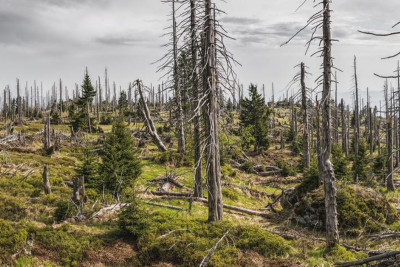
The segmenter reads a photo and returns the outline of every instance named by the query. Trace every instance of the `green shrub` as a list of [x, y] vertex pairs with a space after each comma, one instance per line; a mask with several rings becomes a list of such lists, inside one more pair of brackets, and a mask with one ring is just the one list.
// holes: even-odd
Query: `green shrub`
[[11, 257], [12, 255], [21, 251], [26, 241], [27, 235], [27, 231], [14, 226], [6, 220], [0, 219], [0, 265], [2, 264], [11, 263]]
[[54, 219], [56, 222], [60, 222], [65, 220], [66, 219], [71, 217], [76, 214], [77, 210], [75, 206], [71, 201], [59, 201], [56, 206], [56, 209], [54, 213]]
[[140, 203], [134, 200], [131, 204], [123, 208], [119, 216], [118, 223], [120, 229], [123, 233], [128, 234], [132, 239], [136, 240], [141, 236], [145, 234], [145, 233], [149, 227], [150, 221], [149, 223], [148, 217]]
[[247, 173], [252, 173], [254, 172], [254, 168], [255, 164], [253, 161], [249, 160], [245, 161], [242, 165], [243, 172], [244, 170]]
[[281, 175], [284, 177], [292, 176], [296, 176], [297, 174], [296, 166], [290, 165], [286, 162], [281, 159], [280, 158], [277, 162], [277, 166], [281, 169]]

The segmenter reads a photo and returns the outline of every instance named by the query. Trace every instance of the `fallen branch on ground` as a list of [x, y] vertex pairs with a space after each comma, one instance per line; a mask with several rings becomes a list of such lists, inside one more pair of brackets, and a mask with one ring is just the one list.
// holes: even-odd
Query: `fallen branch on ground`
[[199, 266], [199, 267], [203, 267], [206, 266], [211, 257], [213, 253], [217, 248], [220, 243], [226, 236], [229, 232], [231, 230], [228, 230], [221, 238], [213, 247], [210, 251], [202, 261]]
[[387, 259], [400, 254], [400, 251], [393, 251], [374, 256], [360, 260], [349, 262], [343, 262], [335, 263], [335, 266], [346, 267], [361, 265], [371, 262], [381, 260]]

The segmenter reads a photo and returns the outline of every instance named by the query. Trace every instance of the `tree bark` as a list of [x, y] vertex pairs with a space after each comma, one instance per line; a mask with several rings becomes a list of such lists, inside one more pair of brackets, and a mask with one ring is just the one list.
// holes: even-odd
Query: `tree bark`
[[204, 58], [205, 68], [204, 93], [207, 97], [207, 111], [205, 121], [205, 128], [207, 152], [207, 183], [209, 195], [208, 198], [208, 218], [209, 222], [223, 220], [223, 209], [221, 183], [220, 156], [219, 151], [218, 124], [218, 109], [217, 88], [216, 84], [217, 80], [217, 74], [216, 69], [217, 65], [216, 52], [215, 48], [216, 42], [214, 23], [215, 18], [213, 17], [211, 0], [205, 0], [205, 45]]
[[[357, 165], [358, 163], [359, 141], [360, 133], [360, 128], [359, 107], [359, 103], [358, 88], [357, 69], [356, 62], [356, 58], [354, 55], [354, 69], [355, 89], [355, 121], [354, 142], [354, 154], [355, 156], [354, 165]], [[358, 174], [356, 171], [354, 174], [354, 183], [358, 184]]]
[[173, 14], [173, 50], [174, 66], [174, 70], [173, 74], [174, 78], [174, 85], [176, 101], [177, 106], [178, 118], [178, 123], [177, 127], [178, 135], [178, 153], [185, 153], [186, 148], [185, 147], [184, 124], [183, 116], [182, 99], [182, 92], [180, 84], [179, 74], [178, 57], [178, 49], [177, 45], [178, 45], [176, 24], [175, 3], [176, 0], [172, 0]]
[[390, 191], [394, 191], [395, 189], [393, 181], [393, 137], [392, 120], [392, 116], [388, 116], [387, 127], [387, 153], [388, 157], [387, 162], [387, 171], [388, 173], [386, 179], [387, 190]]
[[304, 127], [303, 134], [303, 156], [304, 168], [309, 168], [310, 164], [310, 151], [309, 138], [310, 140], [309, 134], [308, 115], [307, 102], [307, 98], [305, 80], [305, 67], [304, 63], [301, 63], [301, 82], [302, 98], [303, 120]]
[[43, 180], [43, 186], [44, 192], [46, 195], [51, 194], [51, 187], [49, 178], [48, 173], [48, 165], [46, 164], [45, 163], [42, 176]]
[[348, 146], [348, 142], [347, 137], [348, 139], [347, 132], [347, 124], [345, 114], [345, 112], [344, 101], [342, 97], [341, 102], [341, 112], [342, 130], [342, 149], [346, 156], [348, 156], [349, 152]]
[[325, 202], [326, 220], [326, 233], [327, 249], [329, 250], [339, 243], [338, 221], [337, 218], [336, 198], [335, 177], [333, 169], [333, 166], [330, 161], [331, 147], [331, 110], [330, 105], [331, 101], [331, 87], [332, 63], [331, 50], [332, 46], [330, 22], [331, 21], [330, 12], [330, 0], [323, 0], [323, 66], [324, 69], [323, 78], [324, 76], [322, 98], [323, 96], [322, 113], [322, 155], [324, 171], [323, 173], [324, 181]]

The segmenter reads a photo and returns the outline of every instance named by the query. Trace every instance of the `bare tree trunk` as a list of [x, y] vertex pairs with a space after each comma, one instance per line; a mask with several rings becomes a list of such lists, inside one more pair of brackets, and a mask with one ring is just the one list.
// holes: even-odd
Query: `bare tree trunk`
[[[354, 55], [354, 70], [355, 88], [356, 92], [355, 93], [355, 121], [354, 142], [354, 154], [355, 156], [354, 165], [357, 165], [358, 163], [359, 143], [360, 131], [360, 127], [359, 106], [358, 85], [357, 73], [356, 58]], [[358, 184], [358, 174], [356, 171], [354, 174], [354, 183]]]
[[182, 93], [179, 78], [178, 54], [178, 41], [177, 36], [175, 6], [175, 0], [172, 0], [173, 12], [173, 50], [174, 66], [174, 70], [173, 74], [174, 76], [174, 83], [176, 102], [177, 106], [178, 118], [178, 123], [177, 127], [178, 133], [178, 153], [185, 153], [186, 150], [185, 145], [184, 126], [182, 102]]
[[342, 149], [346, 156], [348, 156], [349, 152], [348, 146], [347, 135], [347, 129], [346, 124], [347, 126], [345, 115], [344, 101], [342, 97], [341, 102], [341, 112], [342, 130]]
[[191, 10], [191, 41], [192, 63], [194, 69], [192, 81], [194, 98], [195, 101], [194, 106], [194, 144], [195, 176], [195, 180], [194, 197], [203, 197], [202, 176], [202, 170], [201, 147], [200, 119], [201, 118], [200, 109], [200, 101], [199, 78], [198, 59], [198, 55], [196, 31], [196, 0], [190, 0]]
[[307, 98], [305, 80], [305, 67], [304, 63], [301, 63], [301, 82], [302, 98], [303, 120], [304, 127], [303, 134], [303, 154], [304, 168], [309, 168], [310, 164], [310, 151], [309, 138], [310, 140], [309, 133], [308, 115], [307, 102]]
[[388, 156], [387, 163], [387, 171], [388, 173], [386, 179], [387, 190], [390, 191], [394, 191], [395, 189], [393, 181], [393, 140], [392, 133], [393, 135], [392, 122], [392, 116], [388, 116], [387, 127], [387, 142], [388, 140], [387, 147], [387, 152]]
[[318, 183], [320, 185], [322, 185], [324, 181], [323, 172], [323, 163], [321, 147], [321, 131], [320, 112], [320, 103], [316, 97], [316, 144], [316, 148], [319, 174], [318, 177], [319, 178]]
[[51, 144], [50, 126], [50, 117], [48, 116], [47, 120], [46, 118], [46, 123], [44, 129], [44, 140], [43, 138], [44, 146], [45, 150], [48, 150], [50, 148]]
[[223, 204], [222, 200], [220, 160], [219, 149], [218, 126], [218, 116], [217, 81], [217, 74], [216, 70], [217, 64], [215, 45], [216, 38], [215, 33], [214, 22], [215, 18], [213, 17], [211, 0], [205, 0], [205, 43], [204, 58], [205, 68], [204, 93], [207, 97], [208, 110], [205, 121], [205, 126], [207, 153], [207, 183], [209, 195], [208, 198], [208, 219], [210, 222], [215, 221], [223, 220]]
[[46, 164], [45, 163], [42, 176], [43, 180], [43, 186], [44, 192], [47, 196], [47, 194], [51, 194], [51, 187], [49, 178], [48, 173], [48, 165]]
[[84, 203], [86, 202], [86, 197], [84, 181], [84, 176], [80, 176], [75, 179], [74, 182], [73, 194], [72, 199], [75, 204], [78, 205], [80, 213], [82, 213]]
[[137, 86], [141, 101], [143, 109], [143, 113], [144, 115], [147, 128], [154, 142], [157, 146], [159, 150], [163, 152], [167, 151], [167, 149], [159, 136], [152, 120], [150, 114], [146, 101], [144, 98], [142, 90], [142, 86], [141, 81], [137, 80]]
[[334, 127], [333, 131], [334, 141], [337, 145], [339, 142], [339, 126], [338, 109], [338, 94], [337, 96], [338, 90], [338, 85], [337, 74], [335, 71], [335, 99], [334, 116]]
[[332, 46], [330, 22], [330, 0], [323, 0], [323, 54], [324, 60], [323, 65], [324, 71], [323, 75], [324, 79], [323, 81], [322, 104], [322, 155], [324, 171], [323, 173], [324, 181], [325, 200], [326, 222], [326, 238], [328, 250], [332, 248], [339, 243], [339, 238], [337, 214], [336, 201], [335, 174], [334, 173], [333, 166], [330, 161], [331, 147], [331, 110], [330, 105], [331, 101], [331, 87], [332, 63], [331, 50]]
[[17, 101], [18, 117], [18, 122], [19, 126], [21, 124], [22, 108], [21, 101], [20, 90], [20, 86], [19, 79], [17, 79]]

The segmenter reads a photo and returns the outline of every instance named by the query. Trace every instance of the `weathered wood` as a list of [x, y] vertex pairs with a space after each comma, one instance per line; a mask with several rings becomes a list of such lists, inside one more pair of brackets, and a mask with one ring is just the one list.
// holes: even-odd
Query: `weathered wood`
[[211, 257], [213, 253], [217, 248], [222, 240], [226, 237], [229, 232], [229, 229], [218, 241], [209, 252], [203, 259], [199, 266], [199, 267], [203, 267], [208, 265], [207, 264]]
[[382, 254], [374, 256], [360, 260], [348, 262], [341, 262], [335, 263], [335, 266], [346, 267], [353, 266], [357, 266], [369, 263], [370, 262], [386, 259], [387, 259], [400, 254], [400, 251], [393, 251]]
[[51, 187], [49, 178], [48, 169], [48, 165], [46, 164], [45, 163], [42, 176], [43, 180], [43, 186], [44, 192], [47, 196], [47, 194], [51, 194]]
[[309, 168], [310, 164], [310, 151], [309, 138], [310, 140], [309, 133], [308, 115], [307, 102], [307, 95], [305, 81], [305, 66], [303, 62], [301, 64], [301, 87], [302, 99], [303, 121], [304, 126], [303, 133], [303, 160], [304, 168]]
[[150, 113], [145, 99], [143, 95], [142, 84], [140, 80], [136, 80], [137, 86], [137, 88], [139, 93], [142, 106], [143, 113], [144, 115], [147, 128], [154, 142], [157, 146], [159, 150], [163, 152], [167, 151], [167, 148], [166, 148], [158, 134], [153, 121], [150, 115]]
[[330, 0], [323, 0], [323, 38], [322, 42], [323, 50], [323, 70], [322, 115], [322, 151], [321, 149], [322, 156], [325, 199], [326, 225], [326, 241], [328, 250], [339, 243], [339, 237], [337, 213], [335, 178], [333, 167], [330, 161], [331, 149], [331, 99], [331, 88], [332, 66], [332, 48], [331, 29], [330, 25], [331, 21], [331, 15]]

